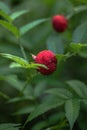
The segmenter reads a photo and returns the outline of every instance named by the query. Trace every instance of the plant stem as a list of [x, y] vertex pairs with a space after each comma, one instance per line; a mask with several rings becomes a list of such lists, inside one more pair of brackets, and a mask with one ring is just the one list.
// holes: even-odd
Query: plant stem
[[29, 82], [29, 80], [26, 80], [24, 85], [22, 89], [19, 93], [18, 96], [21, 96], [26, 88]]
[[29, 82], [29, 81], [28, 79], [25, 83], [25, 86], [24, 84], [23, 88], [21, 92], [23, 92], [26, 88]]
[[20, 37], [18, 40], [18, 43], [20, 47], [21, 52], [25, 60], [28, 61], [24, 48], [21, 43]]

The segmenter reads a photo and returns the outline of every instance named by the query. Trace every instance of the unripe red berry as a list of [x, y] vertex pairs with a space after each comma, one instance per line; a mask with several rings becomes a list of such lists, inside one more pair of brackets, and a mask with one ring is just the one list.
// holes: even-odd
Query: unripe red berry
[[61, 15], [56, 15], [52, 17], [52, 23], [53, 27], [56, 32], [63, 32], [67, 29], [68, 23], [68, 21], [65, 16]]
[[57, 60], [55, 55], [52, 51], [48, 50], [44, 50], [40, 52], [36, 55], [36, 58], [33, 54], [33, 59], [34, 59], [36, 63], [45, 65], [45, 67], [46, 65], [48, 69], [42, 68], [44, 67], [39, 67], [38, 70], [41, 74], [45, 75], [49, 75], [53, 73], [56, 69], [57, 65]]

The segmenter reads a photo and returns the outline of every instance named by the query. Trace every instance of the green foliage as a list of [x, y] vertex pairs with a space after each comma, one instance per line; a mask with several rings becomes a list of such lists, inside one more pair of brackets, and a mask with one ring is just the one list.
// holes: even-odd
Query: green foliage
[[86, 29], [87, 25], [87, 21], [85, 21], [85, 22], [78, 26], [75, 30], [73, 34], [73, 40], [72, 38], [73, 42], [80, 43], [87, 43], [87, 32], [86, 34], [87, 27]]
[[18, 130], [18, 128], [19, 124], [13, 124], [9, 123], [7, 124], [3, 123], [5, 124], [0, 124], [0, 130], [11, 130], [9, 129], [14, 130]]
[[65, 119], [64, 121], [63, 121], [57, 125], [50, 128], [52, 129], [49, 130], [62, 130], [66, 125], [67, 127], [67, 123]]
[[32, 29], [38, 25], [42, 23], [47, 21], [48, 20], [50, 19], [40, 19], [42, 20], [37, 20], [31, 23], [27, 24], [20, 28], [20, 32], [21, 36], [25, 34]]
[[1, 53], [2, 56], [6, 58], [10, 59], [16, 62], [17, 63], [13, 63], [9, 66], [12, 68], [16, 67], [29, 68], [35, 68], [42, 67], [47, 69], [47, 67], [45, 65], [32, 63], [30, 64], [28, 64], [28, 62], [22, 58], [9, 54]]
[[72, 89], [79, 97], [85, 99], [83, 98], [87, 98], [87, 84], [86, 86], [83, 82], [75, 80], [70, 80], [72, 81], [67, 81], [68, 86], [69, 84], [70, 89]]
[[70, 48], [69, 48], [71, 53], [67, 55], [69, 56], [68, 57], [72, 56], [77, 54], [82, 57], [87, 58], [87, 57], [86, 53], [87, 54], [86, 52], [87, 44], [83, 44], [79, 43], [75, 44], [77, 43], [72, 43], [70, 44]]
[[[50, 0], [43, 0], [45, 1], [38, 0], [14, 1], [16, 2], [7, 0], [6, 2], [0, 2], [0, 114], [0, 130], [16, 130], [20, 129], [27, 130], [25, 129], [34, 130], [60, 130], [67, 129], [74, 130], [72, 129], [80, 130], [78, 129], [85, 130], [87, 129], [86, 115], [87, 113], [87, 66], [87, 0], [62, 0], [58, 1]], [[47, 76], [40, 75], [37, 71], [38, 67], [42, 67], [48, 69], [45, 65], [35, 63], [31, 56], [31, 53], [35, 55], [42, 50], [50, 50], [54, 52], [58, 61], [56, 72], [51, 75]], [[63, 33], [58, 33], [53, 31], [51, 17], [58, 14], [62, 14], [66, 16], [68, 20], [68, 26], [67, 30]], [[6, 121], [8, 123], [2, 123]]]
[[52, 35], [54, 36], [49, 37], [47, 43], [47, 49], [53, 51], [55, 53], [63, 54], [64, 52], [63, 38], [63, 37], [59, 35], [60, 36], [56, 35]]
[[27, 123], [37, 117], [41, 115], [42, 114], [43, 114], [48, 111], [54, 108], [61, 106], [64, 102], [63, 101], [58, 99], [59, 98], [54, 98], [52, 99], [50, 100], [52, 101], [48, 101], [38, 106], [37, 107], [33, 112], [32, 110], [32, 112], [29, 116], [26, 122]]
[[15, 112], [14, 115], [19, 115], [31, 113], [35, 108], [35, 106], [33, 105], [28, 105], [30, 106], [26, 106]]
[[24, 66], [29, 63], [22, 58], [20, 58], [16, 56], [9, 54], [7, 54], [1, 53], [2, 56], [6, 58], [10, 59], [20, 64], [20, 65], [24, 65]]
[[10, 13], [10, 9], [9, 9], [8, 5], [0, 1], [0, 9], [5, 12], [8, 13]]
[[1, 16], [9, 22], [12, 22], [12, 20], [9, 15], [4, 12], [0, 10], [0, 16]]
[[62, 99], [66, 99], [64, 100], [72, 98], [72, 94], [66, 89], [62, 88], [53, 88], [48, 90], [47, 89], [47, 93], [55, 95], [59, 98]]
[[32, 130], [37, 130], [35, 129], [41, 130], [43, 128], [48, 126], [46, 121], [42, 121], [40, 122], [33, 127]]
[[14, 20], [25, 14], [29, 12], [28, 10], [23, 10], [15, 12], [10, 15], [11, 19]]
[[0, 20], [0, 25], [1, 25], [5, 28], [7, 29], [12, 33], [18, 38], [19, 36], [19, 29], [18, 31], [17, 27], [14, 26], [14, 25], [3, 20]]
[[65, 104], [65, 108], [66, 116], [68, 120], [70, 125], [70, 129], [72, 130], [74, 123], [76, 120], [79, 114], [80, 104], [79, 100], [75, 99], [71, 100], [73, 99], [68, 100]]

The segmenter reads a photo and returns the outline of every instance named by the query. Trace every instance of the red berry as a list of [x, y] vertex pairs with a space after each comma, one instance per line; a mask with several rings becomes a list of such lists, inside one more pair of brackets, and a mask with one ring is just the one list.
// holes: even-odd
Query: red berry
[[55, 55], [52, 51], [48, 50], [44, 50], [40, 52], [36, 55], [36, 59], [34, 55], [34, 58], [35, 62], [39, 64], [43, 64], [43, 65], [47, 66], [48, 69], [42, 68], [44, 67], [39, 67], [38, 70], [41, 74], [45, 75], [49, 75], [53, 73], [56, 69], [57, 65], [57, 60]]
[[58, 32], [64, 32], [66, 29], [68, 25], [68, 22], [65, 16], [61, 15], [55, 15], [57, 16], [53, 16], [52, 20], [52, 24], [55, 31]]

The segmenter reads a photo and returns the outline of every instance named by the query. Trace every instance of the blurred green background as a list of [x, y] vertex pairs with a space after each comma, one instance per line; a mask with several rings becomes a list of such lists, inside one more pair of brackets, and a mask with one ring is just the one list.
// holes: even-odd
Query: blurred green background
[[[49, 49], [56, 53], [62, 54], [65, 53], [65, 47], [67, 47], [70, 43], [74, 42], [75, 43], [81, 43], [86, 44], [87, 42], [87, 0], [0, 0], [0, 9], [9, 14], [11, 14], [16, 11], [25, 10], [30, 10], [25, 14], [23, 15], [19, 18], [14, 21], [14, 25], [15, 25], [19, 28], [24, 25], [35, 20], [45, 18], [49, 18], [50, 16], [50, 20], [37, 26], [33, 29], [27, 33], [21, 38], [21, 42], [25, 50], [27, 56], [30, 61], [33, 61], [31, 57], [31, 53], [36, 54], [40, 51], [45, 49]], [[82, 55], [83, 57], [78, 56], [74, 56], [70, 58], [65, 62], [58, 64], [57, 71], [49, 77], [37, 74], [36, 78], [35, 76], [29, 85], [29, 90], [25, 90], [29, 95], [28, 91], [33, 91], [31, 85], [34, 88], [38, 86], [39, 87], [46, 88], [53, 87], [57, 85], [61, 85], [61, 82], [66, 81], [64, 80], [76, 79], [80, 80], [87, 84], [87, 59], [84, 57], [87, 57], [87, 50], [85, 50], [85, 51]], [[8, 65], [12, 62], [11, 61], [4, 58], [0, 57], [0, 91], [9, 95], [11, 98], [16, 97], [17, 93], [18, 95], [18, 91], [17, 87], [21, 87], [26, 79], [27, 74], [27, 70], [17, 69], [10, 69]], [[22, 115], [21, 118], [17, 116], [13, 116], [12, 113], [13, 113], [20, 108], [26, 104], [31, 103], [26, 100], [22, 101], [22, 103], [16, 103], [16, 106], [15, 104], [7, 103], [6, 100], [1, 97], [0, 98], [0, 123], [5, 122], [12, 122], [19, 123], [21, 120], [22, 124], [26, 119], [26, 115]], [[22, 55], [18, 44], [19, 44], [16, 38], [9, 32], [1, 26], [0, 27], [0, 52], [8, 53], [16, 55], [22, 57]], [[69, 18], [69, 23], [68, 28], [64, 33], [60, 34], [55, 32], [52, 27], [51, 22], [52, 15], [53, 16], [57, 14], [62, 14]], [[75, 129], [80, 130], [87, 130], [87, 118], [86, 116], [87, 112], [86, 107], [82, 104], [80, 115], [78, 121], [76, 122]], [[7, 76], [5, 80], [3, 76]], [[42, 89], [41, 92], [43, 92]], [[41, 96], [40, 94], [39, 97]]]

